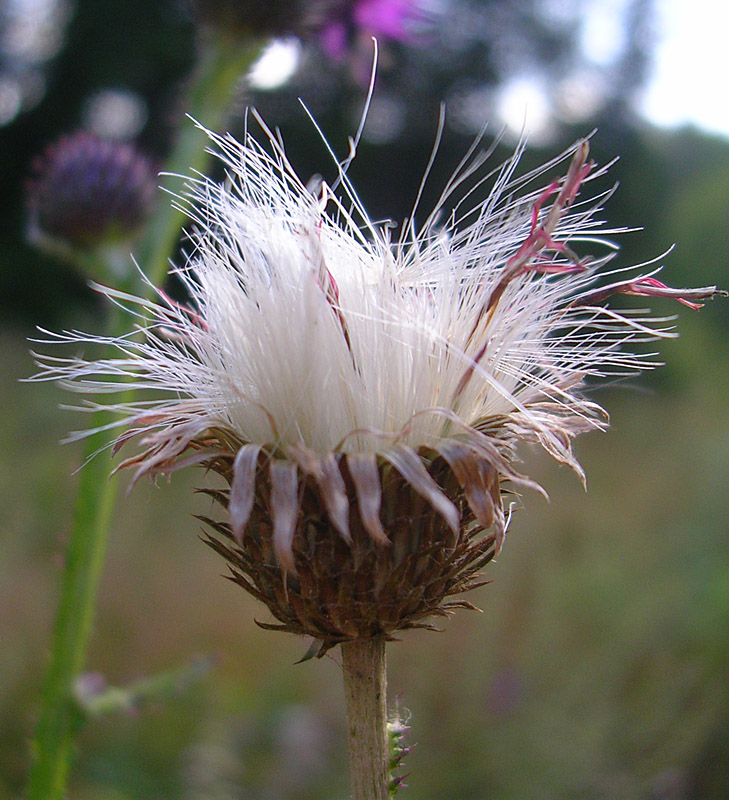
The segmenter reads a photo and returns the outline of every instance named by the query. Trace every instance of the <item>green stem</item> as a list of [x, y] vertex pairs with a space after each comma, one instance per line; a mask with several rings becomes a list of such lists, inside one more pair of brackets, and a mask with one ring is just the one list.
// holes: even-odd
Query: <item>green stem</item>
[[[72, 757], [74, 733], [83, 721], [83, 716], [73, 698], [73, 685], [84, 667], [94, 616], [96, 599], [105, 558], [108, 528], [118, 489], [116, 480], [109, 478], [109, 463], [102, 457], [95, 457], [80, 472], [80, 483], [72, 531], [68, 547], [54, 632], [50, 662], [43, 689], [42, 704], [33, 742], [33, 754], [27, 796], [28, 800], [60, 800], [64, 796]], [[231, 39], [207, 39], [195, 75], [191, 78], [187, 107], [193, 117], [210, 129], [220, 129], [227, 113], [236, 84], [260, 51], [260, 43], [244, 47]], [[168, 269], [168, 260], [177, 242], [184, 215], [171, 207], [170, 197], [161, 196], [146, 228], [137, 253], [138, 261], [154, 286], [161, 283]], [[205, 151], [205, 135], [189, 121], [183, 123], [166, 166], [169, 172], [188, 175], [193, 169], [204, 174], [210, 157]], [[88, 438], [84, 458], [107, 446], [114, 437], [114, 431], [102, 431]], [[124, 318], [116, 313], [110, 328], [113, 335], [123, 333]], [[109, 419], [104, 415], [94, 415], [93, 427], [103, 425]]]
[[[204, 39], [196, 74], [192, 77], [186, 111], [195, 120], [210, 130], [219, 131], [223, 128], [236, 86], [261, 51], [261, 44], [256, 41], [244, 46], [233, 38], [218, 37]], [[154, 285], [162, 283], [169, 267], [169, 258], [177, 243], [185, 217], [184, 212], [172, 207], [169, 194], [160, 194], [155, 211], [146, 228], [137, 253], [137, 261]], [[184, 120], [177, 132], [174, 148], [165, 166], [165, 172], [170, 173], [165, 179], [165, 189], [178, 194], [184, 189], [185, 176], [205, 173], [211, 157], [206, 150], [209, 141], [205, 133], [189, 120]]]
[[[41, 712], [35, 733], [34, 748], [35, 759], [31, 771], [28, 792], [28, 800], [59, 800], [64, 794], [71, 759], [73, 735], [82, 720], [72, 697], [73, 684], [84, 665], [87, 645], [93, 621], [96, 593], [106, 550], [106, 534], [115, 498], [116, 484], [109, 481], [108, 462], [97, 457], [82, 470], [72, 535], [68, 545], [60, 600], [53, 637], [51, 661], [44, 685]], [[105, 444], [106, 436], [100, 433], [89, 440], [87, 451]]]
[[341, 648], [348, 728], [348, 739], [352, 800], [388, 800], [390, 796], [389, 785], [389, 743], [387, 734], [385, 641], [381, 639], [361, 639], [342, 643]]

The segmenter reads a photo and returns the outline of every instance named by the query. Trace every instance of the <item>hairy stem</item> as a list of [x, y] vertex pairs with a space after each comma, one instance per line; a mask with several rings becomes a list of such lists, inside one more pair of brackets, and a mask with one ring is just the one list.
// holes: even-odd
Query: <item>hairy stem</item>
[[[106, 551], [107, 533], [117, 493], [117, 481], [109, 478], [108, 459], [97, 457], [82, 469], [73, 525], [67, 550], [50, 660], [43, 689], [41, 707], [32, 748], [33, 755], [27, 794], [28, 800], [59, 800], [66, 795], [66, 786], [72, 757], [74, 733], [83, 721], [83, 716], [73, 696], [73, 686], [84, 666], [94, 618], [96, 599]], [[210, 129], [221, 127], [228, 111], [236, 84], [260, 51], [260, 43], [245, 46], [227, 39], [209, 39], [205, 43], [198, 67], [189, 84], [188, 95], [183, 101], [192, 116]], [[138, 262], [154, 285], [162, 282], [179, 236], [184, 214], [171, 206], [170, 197], [161, 195], [136, 252]], [[166, 166], [169, 172], [189, 174], [192, 169], [204, 173], [210, 157], [205, 151], [205, 135], [188, 121], [182, 124]], [[98, 433], [88, 439], [84, 454], [85, 459], [110, 443], [116, 433], [112, 430]], [[109, 327], [112, 335], [124, 333], [124, 318], [116, 313]], [[106, 415], [96, 414], [92, 428], [108, 422]], [[148, 286], [142, 292], [149, 294]]]
[[390, 797], [389, 786], [389, 751], [386, 724], [386, 677], [385, 642], [381, 639], [359, 639], [341, 644], [347, 717], [352, 800], [386, 800]]

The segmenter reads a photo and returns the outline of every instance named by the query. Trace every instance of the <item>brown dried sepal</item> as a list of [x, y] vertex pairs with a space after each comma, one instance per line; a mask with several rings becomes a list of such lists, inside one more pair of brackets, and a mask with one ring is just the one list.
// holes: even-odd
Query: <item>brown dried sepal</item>
[[[361, 514], [356, 484], [348, 465], [350, 457], [340, 454], [327, 457], [327, 476], [312, 463], [307, 467], [272, 458], [264, 452], [256, 455], [252, 507], [242, 529], [234, 531], [230, 523], [201, 518], [217, 535], [206, 535], [206, 542], [229, 562], [232, 580], [267, 605], [279, 624], [258, 623], [261, 627], [310, 636], [322, 641], [318, 656], [341, 641], [374, 637], [391, 638], [397, 630], [433, 626], [424, 620], [434, 615], [447, 616], [457, 607], [474, 608], [468, 601], [449, 599], [482, 584], [478, 571], [494, 557], [504, 529], [499, 471], [476, 454], [447, 454], [452, 463], [457, 455], [471, 462], [468, 493], [461, 484], [464, 478], [440, 454], [420, 451], [417, 455], [443, 499], [417, 491], [386, 456], [375, 459], [381, 490], [379, 517], [385, 537], [373, 529], [371, 508]], [[290, 549], [284, 560], [276, 539], [276, 505], [271, 466], [282, 467], [289, 464], [295, 469], [298, 490], [295, 522], [286, 542]], [[333, 464], [337, 469], [349, 511], [346, 529], [330, 520], [331, 498], [326, 497]], [[231, 487], [234, 479], [234, 458], [224, 454], [209, 461], [209, 467], [223, 476]], [[231, 490], [206, 491], [228, 509]], [[450, 503], [458, 516], [455, 528], [448, 512]]]

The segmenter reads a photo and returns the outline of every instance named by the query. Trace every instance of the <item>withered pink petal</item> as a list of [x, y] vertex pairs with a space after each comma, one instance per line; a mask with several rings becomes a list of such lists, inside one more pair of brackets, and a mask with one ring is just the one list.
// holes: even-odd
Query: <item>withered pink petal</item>
[[231, 484], [228, 507], [233, 535], [240, 543], [253, 507], [255, 490], [255, 480], [258, 458], [261, 448], [261, 444], [247, 444], [242, 446], [236, 455], [233, 466], [233, 478]]
[[456, 507], [442, 492], [436, 483], [427, 471], [421, 459], [413, 449], [405, 446], [397, 446], [383, 452], [382, 456], [393, 465], [414, 490], [428, 501], [433, 508], [441, 515], [452, 530], [457, 536], [459, 529], [460, 516]]
[[270, 465], [271, 493], [271, 512], [273, 523], [273, 548], [277, 559], [284, 572], [295, 572], [292, 544], [295, 530], [299, 504], [298, 491], [298, 466], [289, 460], [273, 459]]
[[305, 473], [313, 476], [318, 479], [322, 473], [321, 459], [316, 451], [300, 443], [288, 445], [285, 450], [288, 457], [297, 464], [300, 469]]
[[305, 473], [314, 477], [320, 488], [325, 507], [330, 520], [336, 529], [347, 542], [351, 541], [351, 535], [349, 525], [349, 502], [347, 498], [345, 485], [337, 464], [336, 458], [332, 452], [323, 458], [313, 450], [301, 444], [296, 444], [287, 446], [286, 451], [289, 458]]
[[172, 430], [167, 429], [150, 433], [143, 441], [148, 449], [142, 454], [142, 459], [127, 460], [123, 465], [127, 466], [139, 462], [139, 466], [134, 473], [130, 482], [130, 489], [144, 475], [169, 474], [176, 460], [190, 445], [195, 436], [207, 430], [207, 425], [196, 420], [180, 426]]
[[535, 481], [515, 470], [508, 460], [493, 443], [488, 441], [488, 436], [479, 435], [468, 438], [468, 443], [472, 450], [500, 474], [504, 478], [525, 488], [529, 488], [538, 492], [548, 499], [545, 490]]
[[372, 453], [349, 453], [347, 457], [347, 465], [356, 493], [360, 517], [365, 528], [372, 538], [384, 544], [389, 544], [390, 541], [383, 528], [380, 519], [381, 496], [382, 492], [376, 455]]
[[[494, 505], [489, 490], [489, 483], [481, 461], [470, 447], [463, 443], [453, 439], [446, 439], [437, 443], [435, 447], [449, 465], [458, 481], [463, 488], [469, 505], [479, 523], [485, 528], [490, 528], [494, 521]], [[497, 480], [495, 470], [491, 469], [490, 473], [493, 480]]]
[[615, 294], [623, 294], [639, 296], [660, 297], [674, 299], [692, 309], [697, 311], [704, 305], [698, 301], [712, 299], [717, 296], [726, 296], [727, 292], [720, 290], [715, 286], [681, 289], [672, 288], [652, 276], [646, 276], [622, 281], [598, 288], [579, 296], [572, 302], [571, 306], [589, 306], [601, 303], [608, 299]]
[[687, 289], [669, 287], [664, 283], [651, 276], [647, 276], [630, 282], [627, 287], [621, 290], [623, 293], [641, 296], [652, 296], [673, 298], [684, 305], [694, 310], [700, 309], [704, 304], [695, 301], [711, 299], [718, 294], [716, 286]]
[[191, 453], [183, 457], [175, 459], [162, 465], [149, 467], [146, 471], [149, 475], [154, 475], [158, 473], [168, 475], [212, 458], [212, 457], [220, 455], [220, 450], [215, 448], [205, 448]]
[[321, 472], [317, 477], [328, 516], [336, 529], [347, 542], [351, 541], [351, 535], [349, 525], [349, 501], [347, 497], [345, 484], [338, 465], [336, 457], [333, 453], [328, 453], [321, 461]]

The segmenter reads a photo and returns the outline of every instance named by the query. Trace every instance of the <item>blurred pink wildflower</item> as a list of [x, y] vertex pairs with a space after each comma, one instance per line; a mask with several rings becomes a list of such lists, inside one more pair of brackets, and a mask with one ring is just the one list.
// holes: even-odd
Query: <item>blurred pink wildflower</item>
[[374, 37], [409, 43], [417, 43], [428, 23], [432, 22], [434, 14], [423, 0], [355, 0], [325, 25], [320, 35], [320, 40], [325, 51], [334, 60], [343, 60], [349, 51], [353, 39], [360, 37], [367, 39]]

